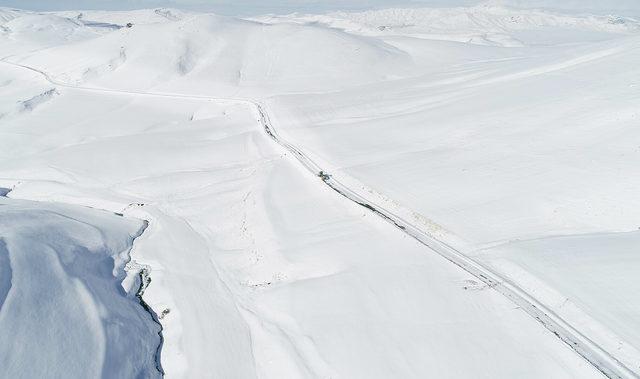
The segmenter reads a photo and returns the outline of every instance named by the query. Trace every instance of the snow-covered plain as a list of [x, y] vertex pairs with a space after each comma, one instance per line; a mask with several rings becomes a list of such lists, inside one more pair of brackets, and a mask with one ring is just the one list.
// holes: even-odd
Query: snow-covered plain
[[[639, 376], [640, 366], [638, 247], [640, 168], [640, 82], [640, 24], [631, 17], [574, 15], [481, 6], [472, 8], [392, 10], [316, 15], [263, 16], [245, 20], [165, 9], [124, 12], [66, 12], [41, 14], [0, 8], [0, 187], [12, 188], [10, 198], [90, 206], [125, 215], [116, 222], [92, 215], [90, 225], [120, 235], [144, 218], [150, 224], [136, 241], [129, 277], [145, 264], [153, 281], [143, 295], [163, 325], [162, 366], [168, 377], [342, 377], [346, 378], [433, 377], [560, 377]], [[499, 279], [495, 285], [411, 237], [402, 221]], [[38, 228], [32, 208], [69, 207], [18, 202], [0, 239], [25, 217], [30, 228]], [[518, 289], [563, 328], [557, 330], [505, 295], [504, 286]], [[369, 205], [398, 216], [400, 228], [331, 189], [337, 181]], [[14, 253], [0, 263], [0, 297], [7, 286], [6, 273]], [[29, 360], [24, 352], [12, 350], [2, 357], [14, 363]], [[125, 358], [138, 362], [154, 362], [152, 353], [137, 359], [138, 349]], [[154, 323], [146, 322], [148, 342], [157, 337]], [[15, 306], [5, 302], [0, 311], [0, 321]], [[113, 350], [127, 343], [101, 339]], [[61, 225], [61, 233], [78, 233], [73, 225]], [[91, 368], [107, 356], [96, 351]]]

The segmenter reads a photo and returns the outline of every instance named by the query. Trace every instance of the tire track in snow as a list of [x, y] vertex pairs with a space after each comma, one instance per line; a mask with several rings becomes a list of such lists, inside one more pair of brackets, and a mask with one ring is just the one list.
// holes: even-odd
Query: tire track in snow
[[264, 104], [256, 100], [247, 98], [229, 98], [154, 92], [143, 92], [71, 85], [57, 81], [45, 72], [33, 67], [8, 61], [6, 56], [0, 62], [32, 71], [41, 75], [50, 83], [61, 87], [87, 91], [156, 97], [217, 101], [250, 105], [256, 110], [261, 127], [270, 138], [296, 158], [309, 172], [318, 177], [329, 187], [347, 199], [369, 210], [390, 223], [408, 235], [506, 297], [537, 321], [608, 378], [640, 378], [639, 374], [629, 368], [610, 353], [576, 329], [550, 309], [530, 295], [516, 284], [502, 277], [497, 273], [432, 235], [418, 226], [378, 204], [367, 195], [365, 191], [350, 188], [336, 179], [297, 147], [279, 136], [270, 119]]

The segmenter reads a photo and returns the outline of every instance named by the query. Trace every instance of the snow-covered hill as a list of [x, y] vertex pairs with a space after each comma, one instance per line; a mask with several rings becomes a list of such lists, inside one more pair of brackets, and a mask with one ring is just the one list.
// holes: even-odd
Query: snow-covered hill
[[[435, 9], [394, 9], [349, 13], [271, 15], [242, 19], [168, 9], [121, 12], [88, 11], [41, 13], [0, 8], [0, 187], [13, 188], [6, 203], [24, 199], [90, 206], [122, 214], [127, 225], [138, 225], [129, 218], [147, 219], [149, 226], [137, 240], [129, 278], [144, 264], [153, 280], [143, 296], [163, 324], [162, 366], [169, 377], [354, 378], [422, 377], [481, 378], [637, 376], [640, 350], [636, 321], [639, 317], [637, 234], [639, 178], [640, 26], [634, 17], [556, 13], [487, 6]], [[102, 217], [87, 217], [96, 230], [123, 231]], [[113, 316], [104, 310], [92, 336], [109, 331]], [[16, 249], [4, 261], [0, 244], [0, 275], [15, 269]], [[15, 212], [29, 219], [30, 228], [44, 227], [27, 216], [34, 204], [20, 202]], [[26, 362], [30, 356], [10, 349], [9, 362]], [[96, 366], [109, 355], [97, 351], [86, 359]], [[19, 301], [0, 307], [0, 322]], [[74, 233], [76, 226], [61, 223], [59, 234]], [[100, 343], [117, 349], [120, 340], [101, 338]], [[0, 298], [8, 282], [0, 277]], [[74, 291], [59, 301], [73, 302]]]
[[[136, 25], [131, 28], [121, 28], [105, 35], [88, 38], [78, 43], [64, 45], [23, 55], [13, 60], [36, 67], [45, 68], [52, 78], [69, 83], [81, 83], [135, 90], [155, 88], [178, 89], [185, 93], [210, 93], [221, 87], [225, 94], [244, 87], [286, 91], [319, 90], [335, 90], [346, 84], [354, 85], [378, 81], [397, 76], [410, 70], [413, 65], [407, 54], [379, 40], [325, 28], [286, 23], [276, 25], [231, 19], [213, 15], [193, 15], [189, 17]], [[78, 35], [94, 27], [76, 24], [69, 21]]]
[[529, 10], [525, 11], [490, 5], [481, 5], [467, 8], [439, 8], [393, 9], [370, 11], [355, 13], [339, 12], [322, 15], [267, 16], [256, 18], [268, 22], [291, 20], [305, 23], [316, 22], [331, 27], [359, 34], [382, 37], [399, 36], [407, 36], [426, 39], [454, 41], [483, 45], [517, 47], [534, 44], [565, 43], [590, 39], [603, 39], [618, 34], [630, 34], [640, 32], [640, 25], [634, 17], [557, 14], [539, 10]]

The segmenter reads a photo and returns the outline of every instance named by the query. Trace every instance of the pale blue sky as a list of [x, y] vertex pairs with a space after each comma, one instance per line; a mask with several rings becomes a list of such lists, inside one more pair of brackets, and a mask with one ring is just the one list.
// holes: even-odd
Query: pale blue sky
[[[348, 10], [405, 6], [409, 7], [418, 6], [452, 6], [471, 5], [483, 2], [483, 0], [0, 0], [0, 6], [39, 10], [98, 9], [130, 9], [168, 7], [211, 11], [223, 14], [238, 15], [269, 13], [287, 13], [296, 11], [305, 12], [320, 12], [341, 9]], [[584, 11], [601, 13], [640, 14], [640, 0], [498, 0], [492, 2], [517, 7], [533, 7]]]

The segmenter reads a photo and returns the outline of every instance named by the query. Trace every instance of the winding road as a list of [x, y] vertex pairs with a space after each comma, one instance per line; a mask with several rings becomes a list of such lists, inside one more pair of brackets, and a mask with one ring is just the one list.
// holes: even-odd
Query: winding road
[[155, 92], [141, 92], [71, 85], [57, 81], [45, 72], [36, 68], [12, 62], [7, 57], [0, 60], [2, 63], [23, 68], [42, 75], [50, 84], [61, 87], [87, 91], [170, 98], [206, 100], [250, 105], [255, 109], [260, 126], [270, 138], [298, 160], [309, 172], [318, 177], [326, 185], [347, 199], [371, 211], [430, 249], [461, 268], [510, 300], [541, 324], [606, 376], [610, 378], [640, 378], [640, 374], [632, 370], [614, 356], [586, 336], [517, 285], [446, 243], [438, 239], [419, 225], [407, 220], [376, 202], [365, 188], [352, 188], [338, 180], [311, 158], [299, 147], [281, 137], [271, 121], [265, 104], [259, 100], [246, 98], [227, 98]]

